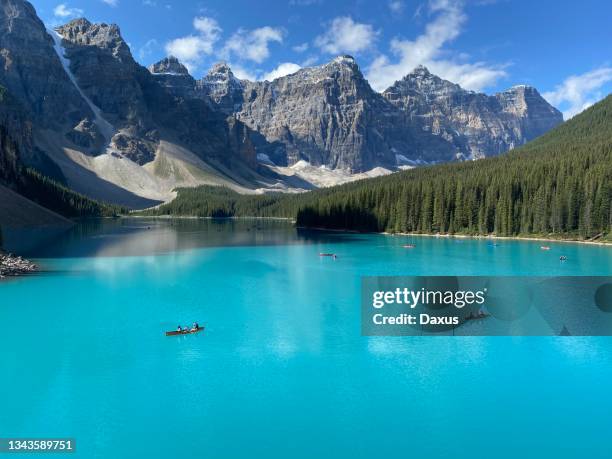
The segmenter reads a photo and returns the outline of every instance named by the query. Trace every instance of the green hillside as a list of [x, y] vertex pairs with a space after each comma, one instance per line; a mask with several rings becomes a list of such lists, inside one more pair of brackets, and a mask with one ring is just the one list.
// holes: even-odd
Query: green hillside
[[455, 163], [415, 169], [385, 177], [371, 179], [299, 195], [241, 196], [228, 190], [208, 187], [180, 190], [177, 200], [148, 213], [157, 215], [238, 216], [289, 217], [302, 226], [349, 230], [512, 236], [538, 235], [543, 236], [589, 238], [609, 235], [612, 224], [612, 95], [540, 138], [506, 155], [474, 162]]

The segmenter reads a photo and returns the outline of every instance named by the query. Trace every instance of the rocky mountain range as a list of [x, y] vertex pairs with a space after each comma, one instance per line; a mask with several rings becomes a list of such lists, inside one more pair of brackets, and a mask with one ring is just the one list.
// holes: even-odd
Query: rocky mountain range
[[421, 66], [381, 94], [372, 89], [352, 57], [343, 55], [320, 67], [307, 68], [273, 81], [254, 82], [237, 79], [225, 63], [216, 64], [205, 77], [197, 81], [177, 59], [170, 56], [146, 69], [135, 61], [117, 26], [77, 19], [53, 30], [47, 29], [29, 2], [22, 0], [0, 1], [0, 146], [0, 166], [19, 161], [90, 197], [140, 208], [173, 198], [175, 187], [209, 184], [226, 186], [247, 193], [275, 190], [305, 189], [352, 179], [373, 170], [385, 173], [403, 166], [446, 161], [476, 159], [504, 152], [537, 137], [563, 121], [560, 113], [547, 103], [533, 87], [519, 86], [493, 96], [471, 92], [439, 78]]
[[459, 160], [477, 159], [502, 153], [525, 143], [555, 127], [563, 121], [561, 113], [545, 101], [534, 87], [518, 86], [492, 96], [465, 90], [432, 74], [422, 65], [381, 94], [372, 89], [352, 56], [340, 56], [326, 65], [304, 69], [273, 81], [254, 82], [237, 79], [226, 64], [216, 64], [201, 81], [190, 78], [186, 69], [174, 58], [166, 59], [150, 68], [162, 85], [177, 96], [207, 100], [218, 110], [241, 121], [254, 131], [262, 135], [264, 142], [254, 142], [260, 156], [279, 166], [289, 166], [303, 160], [315, 165], [361, 172], [377, 167], [393, 168], [403, 165]]
[[383, 97], [406, 114], [408, 123], [417, 125], [420, 131], [431, 133], [444, 139], [448, 144], [449, 151], [439, 159], [448, 160], [447, 154], [454, 151], [459, 159], [477, 159], [502, 153], [521, 145], [539, 136], [563, 122], [561, 113], [545, 101], [535, 88], [523, 85], [513, 87], [503, 92], [490, 96], [465, 90], [458, 85], [442, 79], [430, 73], [427, 68], [420, 66], [408, 75], [383, 92]]

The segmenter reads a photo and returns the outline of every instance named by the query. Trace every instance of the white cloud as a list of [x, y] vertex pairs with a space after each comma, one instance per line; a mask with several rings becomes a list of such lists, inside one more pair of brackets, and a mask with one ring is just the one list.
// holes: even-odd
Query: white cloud
[[315, 39], [315, 43], [322, 51], [330, 54], [357, 53], [365, 50], [371, 47], [375, 41], [378, 34], [371, 25], [356, 22], [350, 17], [337, 17], [331, 23], [327, 31]]
[[194, 70], [200, 63], [203, 57], [213, 53], [215, 43], [219, 40], [222, 30], [219, 26], [216, 20], [206, 17], [196, 17], [193, 22], [193, 26], [198, 33], [175, 39], [167, 43], [165, 47], [167, 53], [176, 57], [184, 63], [190, 70]]
[[66, 3], [63, 3], [56, 6], [53, 11], [55, 17], [62, 18], [70, 18], [80, 16], [82, 16], [84, 12], [82, 9], [76, 8], [72, 8], [68, 7]]
[[548, 102], [563, 110], [564, 118], [569, 119], [592, 105], [604, 97], [601, 91], [602, 86], [612, 81], [612, 67], [604, 67], [579, 75], [573, 75], [569, 77], [559, 85], [556, 86], [554, 91], [544, 93], [543, 96]]
[[219, 34], [221, 30], [216, 20], [212, 18], [203, 16], [201, 17], [196, 17], [193, 22], [194, 28], [204, 37], [209, 40], [214, 40], [218, 39]]
[[102, 0], [102, 2], [110, 6], [115, 7], [118, 5], [119, 1], [120, 0]]
[[300, 65], [293, 63], [288, 62], [280, 64], [276, 69], [263, 75], [262, 80], [272, 81], [276, 79], [296, 72], [301, 69]]
[[232, 73], [239, 79], [244, 80], [256, 81], [257, 77], [255, 73], [239, 65], [235, 64], [230, 64], [230, 68], [232, 69]]
[[447, 57], [448, 53], [444, 46], [458, 37], [467, 18], [462, 8], [462, 3], [458, 0], [429, 0], [429, 11], [435, 18], [426, 25], [424, 33], [413, 40], [404, 40], [396, 38], [391, 41], [391, 52], [395, 57], [394, 61], [385, 55], [381, 55], [373, 61], [368, 70], [367, 77], [371, 85], [376, 89], [381, 91], [392, 85], [396, 81], [401, 79], [418, 65], [425, 65], [434, 73], [445, 79], [455, 82], [468, 89], [475, 90], [481, 90], [496, 83], [499, 79], [507, 75], [502, 66], [492, 66], [482, 62], [465, 62], [461, 60]]
[[404, 9], [404, 2], [400, 0], [390, 0], [388, 4], [389, 8], [393, 13], [398, 14], [402, 13]]
[[306, 42], [299, 45], [297, 45], [292, 48], [293, 50], [294, 51], [298, 53], [302, 53], [308, 50], [309, 48], [309, 44]]
[[272, 42], [282, 43], [284, 34], [282, 29], [267, 26], [252, 30], [239, 29], [226, 43], [222, 51], [222, 56], [228, 58], [232, 54], [243, 60], [249, 60], [260, 64], [270, 56], [269, 44]]
[[192, 35], [192, 36], [183, 37], [173, 40], [166, 45], [166, 51], [171, 55], [185, 61], [195, 61], [199, 59], [202, 54], [211, 54], [212, 47], [211, 43], [204, 40], [201, 37]]

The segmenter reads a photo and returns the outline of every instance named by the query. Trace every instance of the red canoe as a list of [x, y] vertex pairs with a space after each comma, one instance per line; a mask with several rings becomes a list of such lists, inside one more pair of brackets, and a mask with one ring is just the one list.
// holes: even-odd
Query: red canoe
[[170, 336], [185, 335], [197, 333], [204, 330], [204, 327], [198, 327], [200, 328], [194, 330], [192, 329], [185, 329], [181, 331], [176, 330], [165, 332], [166, 336]]

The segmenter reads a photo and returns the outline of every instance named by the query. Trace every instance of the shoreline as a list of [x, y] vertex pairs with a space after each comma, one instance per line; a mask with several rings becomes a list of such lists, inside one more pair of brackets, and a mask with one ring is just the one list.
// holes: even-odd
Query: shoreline
[[393, 233], [383, 232], [374, 234], [382, 234], [392, 236], [414, 236], [440, 238], [476, 239], [483, 240], [511, 240], [520, 241], [549, 242], [570, 243], [603, 246], [612, 246], [612, 242], [569, 239], [560, 239], [532, 236], [495, 236], [491, 235], [485, 236], [474, 235], [476, 236], [456, 234], [452, 235], [448, 234], [434, 234], [412, 233]]
[[11, 254], [7, 254], [0, 252], [0, 279], [3, 279], [11, 277], [16, 277], [29, 274], [38, 271], [39, 267], [34, 263], [19, 256], [15, 256]]
[[247, 216], [235, 217], [212, 217], [190, 216], [157, 215], [126, 215], [119, 218], [144, 218], [161, 219], [168, 220], [172, 219], [199, 220], [262, 220], [283, 221], [287, 221], [295, 223], [295, 218], [279, 217], [251, 217]]
[[575, 239], [560, 239], [532, 236], [497, 236], [489, 235], [485, 236], [479, 235], [449, 234], [443, 234], [407, 233], [371, 232], [354, 230], [338, 229], [333, 229], [322, 227], [310, 227], [298, 226], [297, 228], [310, 230], [334, 232], [339, 232], [355, 234], [378, 234], [388, 236], [411, 236], [431, 238], [445, 238], [450, 239], [454, 238], [461, 239], [494, 240], [534, 241], [535, 242], [551, 242], [570, 243], [601, 246], [607, 246], [612, 247], [612, 242], [600, 241], [579, 240]]
[[[356, 234], [378, 234], [390, 236], [411, 236], [441, 238], [475, 239], [494, 240], [510, 240], [523, 241], [546, 242], [571, 243], [601, 246], [612, 246], [612, 242], [571, 239], [567, 238], [556, 238], [532, 236], [505, 236], [483, 235], [447, 234], [433, 233], [429, 234], [421, 233], [396, 233], [369, 231], [364, 231], [345, 229], [336, 229], [321, 227], [314, 227], [296, 226], [296, 228], [308, 230], [349, 233]], [[258, 217], [254, 216], [228, 217], [211, 217], [163, 215], [159, 216], [137, 215], [127, 215], [119, 218], [141, 218], [164, 219], [191, 219], [214, 220], [262, 220], [283, 221], [296, 222], [294, 218], [280, 217]]]

